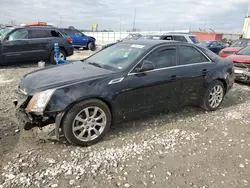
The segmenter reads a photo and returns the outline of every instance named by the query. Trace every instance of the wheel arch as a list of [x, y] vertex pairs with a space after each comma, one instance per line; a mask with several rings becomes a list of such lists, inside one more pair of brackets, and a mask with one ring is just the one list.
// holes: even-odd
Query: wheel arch
[[95, 99], [99, 100], [108, 106], [109, 109], [111, 114], [111, 120], [113, 123], [114, 115], [113, 117], [114, 111], [114, 109], [112, 104], [106, 99], [102, 97], [96, 96], [98, 97], [88, 97], [83, 99], [77, 100], [73, 102], [66, 107], [63, 112], [58, 114], [60, 117], [61, 115], [59, 122], [55, 123], [57, 124], [56, 126], [60, 127], [62, 126], [62, 122], [65, 117], [65, 115], [72, 107], [78, 103], [88, 100]]
[[217, 80], [223, 83], [224, 89], [226, 94], [228, 86], [226, 80], [222, 78], [218, 78]]

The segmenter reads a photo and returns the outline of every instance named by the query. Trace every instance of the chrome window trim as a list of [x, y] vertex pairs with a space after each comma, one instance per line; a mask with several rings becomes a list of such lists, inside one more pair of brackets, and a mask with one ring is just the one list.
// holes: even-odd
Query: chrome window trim
[[[181, 65], [172, 66], [170, 67], [160, 68], [148, 71], [142, 72], [140, 73], [145, 73], [157, 71], [163, 70], [176, 68], [183, 67], [191, 66], [196, 65], [206, 64], [210, 64], [211, 62], [210, 61], [208, 62], [194, 63], [193, 64]], [[138, 74], [139, 73], [129, 73], [127, 76]]]
[[[199, 51], [199, 52], [205, 56], [208, 61], [209, 62], [204, 62], [189, 64], [183, 65], [179, 65], [168, 67], [160, 68], [148, 71], [142, 72], [140, 73], [145, 73], [152, 72], [160, 70], [170, 69], [180, 67], [190, 66], [204, 64], [209, 64], [214, 62], [202, 51], [196, 47], [194, 46], [190, 46], [192, 47]], [[156, 47], [151, 50], [141, 58], [141, 60], [134, 66], [133, 67], [129, 72], [127, 75], [128, 76], [137, 74], [139, 73], [131, 73], [138, 64], [142, 62], [142, 59], [143, 61], [146, 56], [147, 56], [153, 51], [158, 48], [163, 47], [167, 47], [173, 45], [177, 50], [177, 45], [181, 45], [179, 44], [174, 44], [169, 45], [160, 45]], [[188, 46], [190, 45], [180, 44], [183, 46]]]

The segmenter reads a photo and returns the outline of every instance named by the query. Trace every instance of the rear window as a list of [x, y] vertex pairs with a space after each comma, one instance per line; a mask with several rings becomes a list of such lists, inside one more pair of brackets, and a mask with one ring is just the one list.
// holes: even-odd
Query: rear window
[[189, 37], [192, 41], [193, 43], [198, 44], [199, 42], [199, 40], [195, 37], [197, 36], [189, 36]]

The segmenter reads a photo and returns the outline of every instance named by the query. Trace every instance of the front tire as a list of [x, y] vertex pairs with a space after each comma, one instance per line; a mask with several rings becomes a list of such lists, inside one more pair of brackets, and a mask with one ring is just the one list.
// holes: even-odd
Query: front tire
[[96, 50], [96, 46], [94, 42], [89, 42], [88, 45], [88, 49], [92, 51], [95, 51]]
[[217, 80], [210, 84], [205, 93], [202, 104], [202, 108], [208, 111], [214, 111], [218, 109], [223, 101], [225, 94], [225, 90], [224, 86], [222, 82], [218, 80]]
[[62, 129], [65, 137], [68, 142], [75, 145], [83, 146], [87, 146], [92, 145], [100, 141], [105, 135], [108, 131], [110, 127], [111, 123], [111, 114], [110, 110], [107, 105], [103, 102], [99, 100], [95, 99], [90, 99], [92, 100], [87, 100], [79, 103], [75, 105], [66, 113], [62, 123]]

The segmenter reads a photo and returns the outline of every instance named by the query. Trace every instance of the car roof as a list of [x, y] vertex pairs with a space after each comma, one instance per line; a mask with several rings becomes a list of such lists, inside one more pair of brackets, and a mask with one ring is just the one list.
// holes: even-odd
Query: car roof
[[136, 40], [122, 41], [122, 43], [137, 44], [142, 45], [146, 45], [153, 46], [162, 44], [177, 43], [181, 43], [186, 44], [186, 42], [181, 42], [169, 40], [150, 40], [147, 39], [143, 40]]
[[162, 35], [174, 35], [172, 36], [176, 35], [189, 36], [194, 36], [196, 35], [182, 33], [165, 33]]
[[54, 27], [40, 26], [26, 26], [22, 27], [12, 27], [15, 29], [20, 29], [24, 28], [33, 29], [38, 29], [49, 30], [53, 29], [54, 30], [58, 30], [58, 28]]

